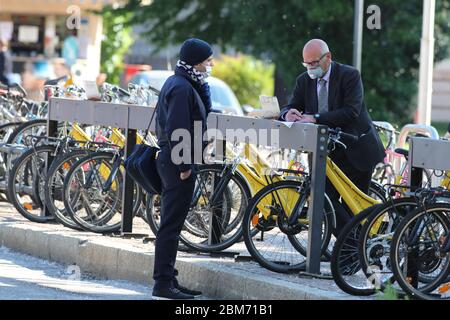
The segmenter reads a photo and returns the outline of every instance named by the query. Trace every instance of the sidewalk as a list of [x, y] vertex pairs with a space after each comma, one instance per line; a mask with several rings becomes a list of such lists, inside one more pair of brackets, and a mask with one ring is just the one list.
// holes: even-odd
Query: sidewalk
[[[8, 248], [45, 259], [71, 265], [75, 264], [80, 267], [82, 273], [89, 273], [99, 278], [128, 280], [152, 285], [153, 260], [154, 256], [153, 234], [141, 219], [135, 218], [133, 232], [149, 234], [150, 241], [145, 241], [141, 238], [129, 238], [114, 237], [84, 232], [78, 232], [53, 223], [41, 224], [30, 222], [17, 213], [9, 203], [0, 202], [0, 244]], [[209, 255], [179, 252], [176, 266], [179, 271], [179, 282], [185, 286], [202, 291], [205, 295], [218, 299], [259, 300], [268, 299], [295, 300], [330, 299], [360, 299], [346, 294], [339, 289], [332, 280], [306, 279], [300, 278], [295, 274], [279, 274], [266, 270], [253, 261], [236, 262], [234, 257], [213, 257]], [[226, 251], [242, 251], [243, 243], [230, 248]], [[374, 297], [363, 299], [376, 299]], [[325, 272], [327, 267], [324, 263]]]

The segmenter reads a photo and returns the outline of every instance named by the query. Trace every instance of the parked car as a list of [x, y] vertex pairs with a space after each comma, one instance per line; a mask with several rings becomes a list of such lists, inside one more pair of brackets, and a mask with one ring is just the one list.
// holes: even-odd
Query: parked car
[[[211, 76], [206, 79], [210, 86], [212, 105], [213, 109], [219, 110], [226, 114], [231, 114], [241, 116], [245, 115], [240, 104], [234, 93], [228, 85], [220, 79]], [[173, 71], [161, 70], [153, 70], [149, 71], [145, 71], [139, 72], [132, 77], [129, 82], [132, 83], [142, 85], [150, 85], [159, 90], [161, 89], [167, 78], [174, 74]]]

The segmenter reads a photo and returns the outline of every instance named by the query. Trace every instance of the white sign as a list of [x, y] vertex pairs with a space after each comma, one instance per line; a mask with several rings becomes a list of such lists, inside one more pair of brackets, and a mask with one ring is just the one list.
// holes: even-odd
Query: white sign
[[268, 96], [260, 95], [259, 99], [263, 111], [272, 112], [278, 112], [280, 111], [278, 102], [277, 97], [273, 96]]
[[24, 26], [19, 26], [18, 33], [18, 40], [19, 42], [30, 43], [37, 43], [39, 40], [39, 27], [35, 26], [30, 26], [22, 25]]
[[100, 95], [96, 81], [87, 80], [83, 80], [83, 86], [86, 92], [86, 95], [88, 99], [99, 99], [100, 97]]
[[13, 22], [9, 21], [0, 21], [0, 40], [4, 40], [9, 41], [12, 39], [13, 29]]

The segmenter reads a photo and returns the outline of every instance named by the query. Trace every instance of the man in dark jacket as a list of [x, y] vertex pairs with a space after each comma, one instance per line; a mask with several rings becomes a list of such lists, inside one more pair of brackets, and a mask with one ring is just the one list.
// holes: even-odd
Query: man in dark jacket
[[0, 82], [6, 85], [10, 85], [10, 82], [8, 77], [12, 74], [12, 61], [11, 56], [8, 50], [8, 43], [4, 40], [0, 40]]
[[[297, 78], [292, 98], [287, 106], [281, 110], [280, 116], [281, 120], [322, 124], [334, 128], [340, 127], [342, 131], [359, 137], [358, 143], [347, 143], [347, 149], [338, 147], [330, 154], [331, 158], [359, 189], [368, 194], [373, 169], [385, 156], [384, 148], [378, 135], [374, 128], [364, 102], [364, 93], [360, 73], [353, 67], [335, 62], [331, 60], [331, 54], [326, 43], [319, 39], [313, 39], [306, 44], [303, 50], [303, 65], [308, 69]], [[336, 228], [333, 233], [337, 235], [342, 228], [352, 217], [347, 208], [339, 202], [339, 194], [327, 179], [326, 191], [334, 206], [336, 213]]]
[[[152, 296], [156, 299], [192, 299], [201, 293], [180, 286], [176, 278], [177, 271], [174, 267], [175, 264], [180, 233], [189, 210], [195, 183], [194, 151], [202, 153], [203, 148], [198, 149], [194, 148], [194, 123], [200, 124], [202, 135], [206, 129], [206, 118], [211, 109], [210, 89], [205, 79], [210, 73], [213, 65], [212, 49], [209, 44], [199, 39], [188, 39], [183, 44], [180, 50], [180, 59], [177, 63], [175, 74], [167, 79], [161, 90], [157, 104], [156, 133], [161, 150], [158, 155], [157, 162], [157, 169], [162, 181], [161, 208], [161, 220], [159, 229], [156, 236], [154, 272], [153, 276], [155, 283]], [[180, 144], [184, 148], [179, 148]]]

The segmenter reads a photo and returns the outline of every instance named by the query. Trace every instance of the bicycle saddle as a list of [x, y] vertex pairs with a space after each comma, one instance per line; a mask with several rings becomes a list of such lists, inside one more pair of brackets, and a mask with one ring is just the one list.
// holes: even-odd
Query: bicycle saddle
[[406, 159], [408, 159], [409, 151], [405, 149], [400, 148], [396, 148], [394, 151], [399, 154], [403, 155]]

